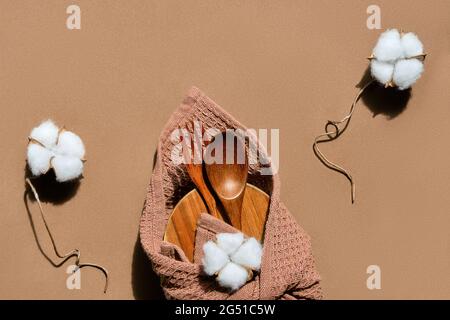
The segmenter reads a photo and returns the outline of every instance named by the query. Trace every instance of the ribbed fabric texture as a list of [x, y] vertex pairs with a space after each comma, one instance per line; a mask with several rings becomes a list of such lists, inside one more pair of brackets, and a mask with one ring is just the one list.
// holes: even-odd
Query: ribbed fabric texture
[[200, 219], [196, 238], [195, 263], [190, 263], [180, 248], [162, 240], [169, 216], [176, 204], [186, 192], [194, 187], [183, 165], [175, 165], [171, 159], [171, 152], [174, 145], [170, 138], [172, 131], [178, 128], [187, 128], [193, 133], [193, 121], [200, 121], [205, 129], [214, 128], [221, 130], [233, 128], [246, 129], [240, 123], [198, 89], [193, 87], [178, 109], [174, 112], [162, 132], [158, 146], [156, 161], [140, 223], [140, 235], [141, 243], [151, 262], [154, 270], [161, 279], [161, 285], [167, 299], [322, 299], [322, 291], [319, 284], [319, 277], [311, 250], [310, 238], [280, 201], [280, 183], [278, 175], [259, 175], [258, 165], [250, 165], [248, 181], [268, 193], [271, 197], [263, 242], [263, 255], [260, 273], [236, 292], [230, 292], [218, 286], [214, 278], [203, 274], [200, 262], [202, 253], [199, 249], [204, 242], [213, 238], [215, 233], [226, 232], [231, 226], [226, 225], [221, 221], [205, 214]]

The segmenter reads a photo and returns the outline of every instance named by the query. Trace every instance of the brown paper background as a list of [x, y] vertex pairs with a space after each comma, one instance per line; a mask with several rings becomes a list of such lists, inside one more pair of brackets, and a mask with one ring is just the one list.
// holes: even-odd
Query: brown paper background
[[[379, 32], [366, 27], [366, 8], [372, 1], [76, 1], [82, 12], [82, 30], [68, 31], [65, 26], [67, 1], [0, 1], [0, 152], [2, 159], [0, 186], [0, 298], [113, 299], [160, 298], [158, 283], [137, 241], [138, 227], [158, 137], [163, 125], [191, 85], [197, 85], [249, 128], [280, 128], [282, 198], [300, 223], [310, 234], [326, 297], [330, 299], [450, 298], [450, 264], [449, 213], [450, 153], [448, 147], [450, 107], [449, 1], [377, 1], [382, 13], [382, 28], [396, 27], [417, 32], [428, 51], [425, 74], [413, 88], [413, 95], [405, 111], [393, 120], [373, 115], [363, 102], [359, 104], [349, 129], [339, 141], [322, 147], [323, 151], [350, 170], [357, 182], [357, 202], [351, 206], [348, 180], [325, 168], [313, 155], [311, 145], [314, 135], [321, 133], [326, 119], [339, 119], [347, 112]], [[66, 266], [54, 269], [38, 250], [23, 201], [25, 152], [30, 129], [46, 118], [51, 118], [79, 134], [87, 146], [87, 160], [83, 180], [75, 196], [61, 205], [45, 204], [45, 210], [61, 251], [81, 248], [82, 260], [104, 264], [110, 270], [110, 291], [102, 294], [103, 278], [94, 270], [82, 269], [82, 290], [66, 290]], [[366, 267], [372, 264], [380, 265], [382, 272], [382, 290], [367, 290], [366, 285]], [[33, 202], [31, 209], [44, 250], [53, 257], [36, 206]]]

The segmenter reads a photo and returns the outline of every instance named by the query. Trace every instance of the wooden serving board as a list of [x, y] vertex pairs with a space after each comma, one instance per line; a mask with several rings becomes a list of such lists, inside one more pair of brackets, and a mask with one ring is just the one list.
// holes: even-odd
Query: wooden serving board
[[[172, 243], [180, 247], [184, 252], [189, 260], [192, 262], [194, 257], [195, 237], [198, 219], [202, 213], [207, 213], [206, 207], [199, 193], [194, 189], [184, 196], [175, 207], [169, 218], [163, 240]], [[254, 237], [259, 240], [262, 240], [264, 232], [264, 226], [268, 212], [270, 197], [262, 190], [252, 185], [247, 184], [243, 201], [242, 214], [242, 232], [247, 236]]]

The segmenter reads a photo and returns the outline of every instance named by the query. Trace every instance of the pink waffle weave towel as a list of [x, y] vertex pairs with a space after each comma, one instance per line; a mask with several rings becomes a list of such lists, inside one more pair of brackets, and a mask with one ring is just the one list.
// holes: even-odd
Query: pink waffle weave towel
[[[154, 170], [152, 175], [140, 224], [140, 235], [141, 243], [151, 262], [154, 270], [161, 279], [161, 285], [167, 299], [322, 299], [322, 291], [319, 283], [320, 277], [316, 269], [311, 249], [310, 238], [300, 226], [280, 200], [280, 181], [278, 175], [261, 175], [258, 165], [250, 165], [249, 174], [249, 183], [253, 184], [268, 193], [271, 198], [263, 242], [263, 254], [260, 273], [236, 292], [230, 292], [218, 286], [214, 278], [203, 275], [201, 263], [201, 251], [196, 249], [194, 263], [188, 261], [181, 249], [170, 243], [162, 241], [169, 216], [175, 205], [181, 197], [194, 187], [183, 165], [175, 165], [171, 159], [171, 151], [174, 145], [170, 138], [172, 131], [178, 128], [187, 128], [193, 133], [193, 121], [200, 121], [205, 129], [216, 128], [220, 130], [246, 128], [198, 89], [194, 87], [190, 90], [180, 106], [172, 115], [162, 132], [159, 142]], [[204, 213], [199, 220], [196, 239], [196, 248], [201, 248], [201, 244], [210, 239], [217, 233], [230, 231], [232, 227]]]

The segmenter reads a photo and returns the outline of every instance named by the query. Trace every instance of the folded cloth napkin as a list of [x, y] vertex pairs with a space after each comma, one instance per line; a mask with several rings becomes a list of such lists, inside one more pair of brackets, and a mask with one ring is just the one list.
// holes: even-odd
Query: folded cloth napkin
[[198, 89], [194, 87], [171, 117], [162, 132], [159, 142], [154, 170], [152, 175], [140, 224], [140, 235], [141, 243], [152, 264], [154, 271], [161, 279], [161, 285], [167, 299], [322, 299], [322, 291], [319, 283], [320, 277], [316, 269], [311, 249], [310, 238], [299, 225], [280, 200], [280, 183], [278, 175], [260, 175], [260, 164], [250, 161], [248, 182], [255, 185], [270, 195], [271, 199], [263, 239], [263, 253], [260, 272], [236, 292], [231, 292], [219, 286], [213, 277], [203, 274], [201, 263], [201, 248], [203, 243], [214, 238], [215, 233], [230, 232], [232, 227], [206, 214], [202, 215], [198, 223], [194, 263], [190, 262], [180, 248], [163, 240], [164, 234], [168, 219], [175, 205], [188, 190], [193, 189], [193, 185], [183, 165], [176, 165], [171, 158], [171, 153], [175, 144], [170, 138], [173, 131], [178, 128], [187, 128], [192, 134], [194, 121], [200, 121], [205, 129], [215, 128], [220, 130], [246, 128]]

